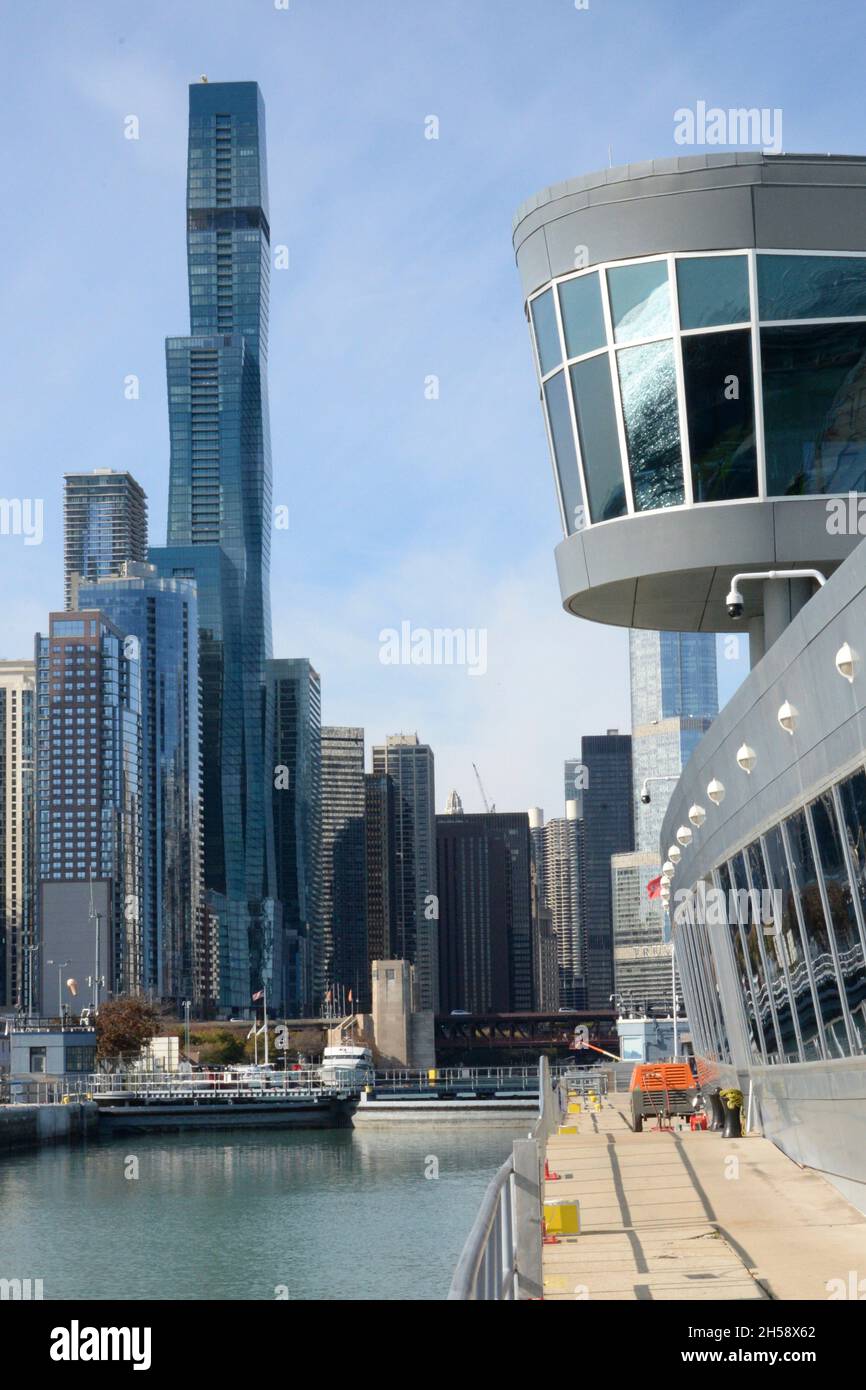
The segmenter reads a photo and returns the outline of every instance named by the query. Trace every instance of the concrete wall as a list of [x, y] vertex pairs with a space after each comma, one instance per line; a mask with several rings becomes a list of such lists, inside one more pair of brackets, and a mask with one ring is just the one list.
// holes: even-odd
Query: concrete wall
[[96, 1132], [98, 1109], [95, 1103], [84, 1103], [63, 1105], [0, 1105], [0, 1152], [42, 1143], [81, 1137]]

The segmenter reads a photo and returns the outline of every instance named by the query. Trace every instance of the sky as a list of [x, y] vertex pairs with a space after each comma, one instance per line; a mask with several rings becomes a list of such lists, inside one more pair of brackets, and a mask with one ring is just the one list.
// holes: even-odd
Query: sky
[[[80, 0], [74, 6], [6, 5], [0, 24], [0, 99], [6, 176], [0, 278], [4, 325], [0, 387], [0, 497], [44, 498], [44, 542], [0, 534], [1, 656], [27, 656], [49, 610], [62, 608], [62, 474], [104, 466], [131, 471], [148, 492], [151, 543], [163, 544], [169, 460], [163, 338], [188, 332], [184, 216], [188, 83], [257, 79], [266, 102], [272, 245], [288, 247], [288, 267], [272, 274], [270, 382], [275, 504], [288, 508], [289, 526], [273, 532], [272, 581], [275, 656], [308, 656], [322, 676], [324, 723], [364, 726], [369, 747], [389, 733], [416, 731], [436, 752], [437, 810], [456, 787], [467, 811], [483, 810], [471, 763], [500, 811], [541, 805], [549, 816], [563, 813], [563, 758], [578, 754], [581, 735], [629, 727], [626, 633], [569, 617], [561, 609], [553, 552], [561, 533], [511, 239], [512, 215], [523, 200], [545, 186], [607, 165], [676, 154], [674, 111], [697, 104], [782, 108], [785, 150], [864, 153], [863, 10], [861, 0], [834, 0], [831, 12], [809, 0], [651, 0], [431, 0], [149, 0], [144, 6]], [[381, 632], [411, 626], [486, 631], [486, 669], [382, 664]], [[720, 695], [726, 699], [746, 673], [745, 641], [738, 661], [719, 657]], [[438, 140], [424, 138], [430, 115], [438, 118]], [[138, 377], [138, 399], [127, 399], [125, 379]], [[135, 115], [139, 139], [124, 138]], [[437, 376], [438, 400], [424, 389]]]

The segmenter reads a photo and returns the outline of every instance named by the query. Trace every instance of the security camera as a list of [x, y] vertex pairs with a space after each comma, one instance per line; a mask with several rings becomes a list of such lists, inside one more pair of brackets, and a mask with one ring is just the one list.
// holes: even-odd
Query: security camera
[[744, 605], [742, 596], [737, 588], [732, 587], [726, 598], [726, 604], [728, 616], [732, 619], [737, 620], [743, 617]]
[[651, 796], [648, 784], [646, 780], [642, 785], [640, 796], [641, 802], [646, 805], [650, 804], [651, 800]]

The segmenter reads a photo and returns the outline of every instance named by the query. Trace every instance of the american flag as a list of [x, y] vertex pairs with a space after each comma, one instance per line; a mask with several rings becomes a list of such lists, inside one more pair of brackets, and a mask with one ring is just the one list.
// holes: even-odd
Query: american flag
[[256, 1002], [262, 1000], [264, 997], [264, 989], [252, 995], [252, 1002]]

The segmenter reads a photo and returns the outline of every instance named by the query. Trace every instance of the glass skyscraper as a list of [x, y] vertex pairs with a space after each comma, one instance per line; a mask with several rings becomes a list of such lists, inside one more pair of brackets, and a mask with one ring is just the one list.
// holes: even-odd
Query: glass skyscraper
[[137, 481], [127, 472], [104, 468], [86, 472], [64, 474], [64, 539], [65, 605], [68, 609], [78, 606], [77, 589], [79, 582], [92, 581], [119, 574], [124, 561], [145, 561], [147, 546], [147, 506], [145, 493]]
[[216, 1001], [210, 997], [206, 963], [211, 953], [202, 937], [207, 928], [201, 893], [201, 824], [197, 599], [193, 580], [159, 578], [151, 565], [127, 565], [122, 576], [79, 587], [81, 607], [100, 610], [125, 634], [138, 638], [140, 656], [143, 756], [141, 783], [143, 834], [141, 894], [142, 986], [152, 997], [178, 1006], [189, 997], [199, 1009], [208, 1010]]
[[273, 988], [278, 924], [275, 898], [270, 749], [265, 746], [268, 721], [265, 663], [271, 656], [269, 561], [272, 490], [267, 384], [267, 339], [270, 255], [264, 106], [257, 83], [204, 83], [190, 87], [187, 210], [190, 336], [166, 339], [171, 457], [167, 546], [149, 554], [163, 576], [196, 578], [198, 587], [203, 722], [204, 872], [209, 907], [218, 921], [222, 1010], [245, 1011], [263, 980]]
[[28, 1003], [30, 971], [34, 939], [35, 835], [34, 743], [35, 721], [35, 664], [28, 660], [0, 660], [0, 1006], [22, 1007]]
[[581, 743], [581, 761], [585, 768], [586, 786], [583, 799], [585, 868], [583, 904], [585, 951], [586, 1002], [589, 1007], [608, 1007], [613, 988], [613, 932], [611, 856], [633, 850], [634, 830], [632, 779], [632, 738], [610, 729], [605, 735], [583, 736]]
[[316, 1004], [320, 1004], [324, 991], [336, 985], [341, 998], [351, 990], [354, 1004], [369, 997], [369, 970], [366, 922], [366, 868], [364, 736], [363, 728], [330, 726], [321, 730], [323, 947], [315, 978]]

